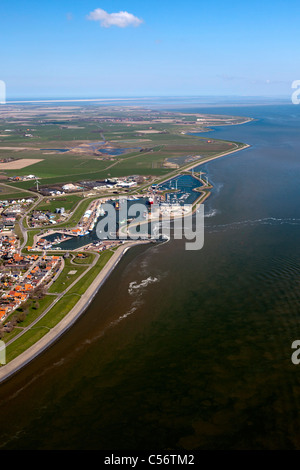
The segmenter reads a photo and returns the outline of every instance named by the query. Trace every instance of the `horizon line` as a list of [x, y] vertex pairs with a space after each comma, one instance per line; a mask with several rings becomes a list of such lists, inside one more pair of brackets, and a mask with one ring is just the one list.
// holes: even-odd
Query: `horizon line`
[[6, 99], [6, 102], [2, 105], [9, 104], [36, 103], [72, 102], [95, 102], [118, 101], [136, 101], [140, 100], [171, 99], [187, 99], [196, 98], [215, 99], [219, 98], [234, 99], [242, 99], [277, 100], [288, 100], [291, 98], [287, 95], [276, 95], [272, 96], [256, 95], [157, 95], [155, 96], [151, 95], [149, 96], [115, 97], [91, 98], [49, 98], [51, 97], [43, 98], [31, 98], [27, 99], [23, 97], [19, 99], [14, 98], [12, 99]]

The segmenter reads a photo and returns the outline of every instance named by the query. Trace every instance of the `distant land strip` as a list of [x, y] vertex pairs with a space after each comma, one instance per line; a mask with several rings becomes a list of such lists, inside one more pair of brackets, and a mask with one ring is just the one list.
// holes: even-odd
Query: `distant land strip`
[[10, 101], [6, 101], [5, 105], [24, 103], [24, 104], [29, 103], [43, 103], [64, 102], [91, 102], [112, 101], [134, 101], [132, 100], [138, 101], [142, 100], [155, 99], [155, 97], [148, 98], [146, 97], [140, 97], [136, 98], [106, 98], [84, 99], [64, 99], [42, 100], [38, 100]]

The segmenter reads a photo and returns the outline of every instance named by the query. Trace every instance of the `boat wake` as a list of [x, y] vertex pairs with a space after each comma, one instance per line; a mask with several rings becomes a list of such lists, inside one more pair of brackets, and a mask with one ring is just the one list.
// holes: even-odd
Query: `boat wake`
[[205, 214], [204, 216], [205, 218], [209, 218], [213, 217], [219, 213], [220, 212], [216, 209], [212, 209], [212, 210]]
[[130, 295], [134, 295], [140, 293], [141, 290], [148, 286], [148, 285], [159, 281], [159, 278], [157, 277], [153, 277], [149, 276], [148, 278], [143, 280], [139, 283], [136, 281], [134, 281], [129, 284], [128, 292]]
[[121, 315], [116, 319], [110, 322], [101, 332], [101, 333], [91, 339], [85, 340], [83, 344], [90, 344], [94, 342], [98, 339], [104, 336], [107, 331], [111, 328], [118, 325], [122, 321], [131, 315], [136, 312], [139, 307], [144, 304], [144, 302], [141, 297], [144, 290], [147, 286], [153, 283], [159, 282], [160, 277], [153, 277], [149, 276], [149, 277], [143, 280], [139, 283], [136, 281], [134, 281], [129, 284], [128, 293], [133, 296], [136, 296], [136, 299], [132, 303], [129, 309], [125, 313]]

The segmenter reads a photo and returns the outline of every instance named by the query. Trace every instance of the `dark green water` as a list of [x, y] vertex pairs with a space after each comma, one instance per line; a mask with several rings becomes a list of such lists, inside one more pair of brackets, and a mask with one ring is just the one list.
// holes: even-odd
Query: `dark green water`
[[300, 143], [299, 138], [300, 110], [294, 105], [199, 109], [200, 112], [234, 114], [255, 117], [257, 121], [244, 125], [218, 128], [210, 136], [249, 143], [251, 148], [205, 165], [204, 169], [215, 186], [213, 194], [205, 204], [205, 243], [201, 251], [185, 251], [185, 241], [174, 240], [164, 245], [131, 249], [123, 258], [86, 313], [62, 339], [12, 379], [0, 387], [1, 413], [0, 448], [8, 449], [300, 449], [300, 367], [291, 363], [291, 343], [300, 337], [300, 253], [299, 246], [300, 224], [299, 198], [300, 164]]

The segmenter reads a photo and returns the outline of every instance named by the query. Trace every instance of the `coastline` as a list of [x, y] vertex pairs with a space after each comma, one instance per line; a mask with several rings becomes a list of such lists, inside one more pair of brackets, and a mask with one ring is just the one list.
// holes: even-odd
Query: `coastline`
[[[93, 281], [83, 296], [64, 318], [44, 336], [29, 348], [11, 361], [0, 368], [0, 384], [8, 380], [39, 355], [47, 349], [65, 333], [77, 320], [86, 310], [102, 286], [128, 249], [134, 246], [151, 243], [151, 240], [134, 240], [136, 241], [127, 242], [119, 247], [100, 272]], [[184, 171], [222, 157], [249, 148], [250, 144], [244, 144], [244, 147], [221, 153], [197, 163], [193, 162], [190, 166], [184, 168]], [[205, 193], [200, 193], [198, 200], [202, 198], [201, 203], [209, 197], [210, 192]], [[172, 176], [165, 180], [173, 178]]]
[[188, 171], [192, 169], [193, 168], [198, 167], [213, 160], [218, 159], [223, 157], [246, 149], [251, 147], [251, 145], [249, 144], [243, 144], [243, 147], [230, 150], [214, 156], [205, 158], [204, 156], [204, 159], [197, 162], [193, 162], [189, 165], [187, 165], [181, 168], [176, 170], [170, 175], [166, 177], [161, 179], [158, 184], [161, 184], [172, 179], [183, 171]]
[[187, 170], [192, 168], [196, 166], [199, 166], [210, 161], [220, 158], [227, 155], [231, 155], [232, 154], [246, 149], [252, 146], [249, 144], [243, 144], [245, 145], [241, 148], [236, 149], [228, 151], [229, 152], [222, 152], [224, 153], [211, 157], [207, 157], [209, 158], [205, 159], [197, 164], [191, 165], [191, 167], [185, 169], [187, 169]]
[[11, 361], [0, 368], [0, 384], [9, 379], [48, 348], [64, 334], [77, 320], [86, 310], [102, 286], [123, 256], [131, 247], [143, 244], [148, 244], [152, 242], [145, 240], [136, 240], [138, 241], [127, 242], [123, 245], [119, 247], [100, 272], [93, 281], [83, 296], [64, 318], [43, 337], [24, 352]]

